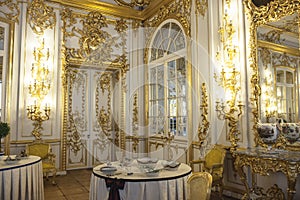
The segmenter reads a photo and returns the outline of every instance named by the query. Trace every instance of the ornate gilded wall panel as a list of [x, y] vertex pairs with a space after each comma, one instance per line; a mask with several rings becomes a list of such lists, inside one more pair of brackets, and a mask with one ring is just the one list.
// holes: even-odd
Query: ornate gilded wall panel
[[[127, 71], [129, 67], [127, 59], [127, 34], [128, 26], [126, 21], [122, 19], [109, 18], [96, 11], [87, 13], [81, 12], [82, 13], [75, 12], [68, 8], [62, 10], [61, 16], [63, 23], [64, 43], [63, 50], [66, 61], [64, 65], [64, 71], [68, 72], [70, 65], [76, 66], [78, 69], [85, 68], [92, 73], [89, 81], [90, 99], [86, 102], [88, 110], [92, 111], [88, 119], [91, 124], [86, 136], [89, 141], [86, 147], [93, 157], [91, 162], [94, 164], [105, 159], [103, 156], [109, 152], [104, 153], [108, 148], [108, 143], [112, 143], [118, 146], [124, 144], [125, 138], [125, 133], [117, 129], [124, 126], [124, 111], [125, 102], [123, 102], [121, 93], [125, 93], [126, 86], [125, 77]], [[115, 98], [120, 100], [119, 107], [114, 107], [116, 111], [112, 111], [112, 96], [115, 89], [114, 85], [122, 85], [117, 89], [122, 90], [119, 97]], [[69, 116], [73, 115], [69, 106], [71, 102], [66, 98], [65, 107], [65, 114]], [[120, 113], [116, 115], [123, 117], [122, 119], [114, 119], [114, 112]], [[65, 126], [64, 135], [68, 132], [70, 126]], [[67, 119], [65, 116], [64, 123], [67, 123]], [[68, 88], [68, 83], [66, 83], [65, 88]], [[120, 124], [115, 124], [116, 121]]]
[[83, 138], [83, 134], [87, 131], [88, 121], [87, 123], [88, 117], [87, 104], [88, 98], [87, 93], [88, 95], [88, 81], [89, 79], [87, 70], [71, 69], [67, 71], [68, 79], [68, 85], [69, 91], [68, 89], [69, 98], [68, 96], [69, 108], [69, 114], [67, 122], [68, 124], [69, 130], [67, 134], [68, 163], [68, 167], [73, 165], [78, 166], [82, 165], [85, 166], [87, 165], [86, 154], [86, 149], [83, 148], [84, 144]]
[[18, 23], [19, 22], [19, 18], [20, 10], [18, 3], [19, 3], [18, 1], [8, 0], [4, 0], [6, 1], [1, 1], [0, 4], [1, 9], [0, 16], [1, 17], [8, 20]]

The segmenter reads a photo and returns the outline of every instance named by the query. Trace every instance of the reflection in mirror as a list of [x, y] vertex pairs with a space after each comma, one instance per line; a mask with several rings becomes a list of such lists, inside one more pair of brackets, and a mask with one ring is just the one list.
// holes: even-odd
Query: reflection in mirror
[[251, 74], [250, 78], [251, 90], [251, 95], [250, 99], [252, 105], [254, 142], [257, 146], [283, 148], [294, 150], [300, 150], [300, 145], [299, 100], [299, 66], [299, 14], [300, 8], [298, 4], [291, 0], [272, 0], [262, 4], [258, 4], [259, 1], [253, 0], [244, 0], [244, 3], [250, 24], [249, 28], [250, 62]]
[[286, 16], [275, 22], [270, 22], [266, 24], [259, 26], [257, 30], [258, 46], [258, 65], [260, 76], [261, 90], [262, 94], [260, 100], [260, 116], [261, 122], [276, 122], [276, 119], [282, 119], [286, 122], [298, 122], [298, 107], [297, 103], [298, 99], [298, 92], [296, 89], [299, 84], [297, 76], [299, 67], [299, 49], [298, 22], [298, 14], [294, 13], [293, 15]]

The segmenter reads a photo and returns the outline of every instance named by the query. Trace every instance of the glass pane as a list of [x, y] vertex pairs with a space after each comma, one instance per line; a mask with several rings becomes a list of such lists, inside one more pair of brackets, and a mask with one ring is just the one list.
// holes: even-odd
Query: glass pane
[[286, 90], [286, 99], [293, 100], [294, 100], [294, 96], [293, 89], [295, 88], [291, 87], [287, 87]]
[[156, 85], [155, 84], [151, 84], [150, 87], [150, 100], [155, 100], [156, 98]]
[[180, 97], [182, 97], [186, 95], [186, 81], [183, 77], [182, 79], [179, 79], [177, 85], [177, 93], [179, 94], [176, 94]]
[[157, 54], [156, 59], [161, 58], [164, 56], [164, 49], [163, 51], [162, 46], [158, 46], [160, 47], [157, 49]]
[[156, 86], [158, 86], [158, 94], [157, 99], [164, 99], [164, 86], [160, 84]]
[[175, 78], [175, 61], [174, 60], [170, 62], [168, 62], [168, 79], [172, 79]]
[[176, 47], [176, 51], [180, 50], [181, 49], [185, 48], [185, 41], [184, 36], [181, 30], [180, 33], [176, 39], [175, 42]]
[[176, 38], [174, 37], [177, 36], [178, 32], [180, 32], [180, 28], [177, 24], [173, 23], [171, 23], [170, 37], [172, 38]]
[[294, 82], [293, 73], [292, 72], [288, 72], [287, 70], [286, 75], [286, 83], [291, 84], [295, 83]]
[[175, 135], [176, 133], [176, 117], [169, 117], [169, 131], [174, 133]]
[[169, 81], [168, 84], [168, 96], [169, 98], [174, 97], [176, 97], [176, 91], [175, 82], [173, 81]]
[[164, 51], [164, 54], [166, 51], [168, 55], [169, 54], [168, 51], [169, 42], [169, 38], [165, 38], [162, 43], [162, 47]]
[[282, 70], [277, 70], [276, 74], [277, 72], [277, 77], [276, 75], [277, 79], [276, 77], [277, 81], [276, 79], [277, 83], [284, 83], [284, 71]]
[[162, 27], [160, 30], [161, 32], [162, 39], [164, 39], [168, 38], [169, 33], [170, 23], [168, 23], [163, 26]]
[[187, 115], [187, 111], [186, 102], [185, 98], [179, 98], [177, 99], [178, 105], [177, 103], [178, 115], [181, 116], [185, 116]]
[[150, 134], [155, 134], [157, 129], [156, 126], [156, 119], [151, 117], [149, 118], [150, 130]]
[[277, 86], [277, 98], [281, 98], [279, 99], [283, 98], [283, 87], [281, 86]]
[[159, 66], [158, 68], [157, 66], [157, 83], [159, 83], [163, 85], [164, 83], [164, 67], [163, 66]]
[[158, 116], [163, 117], [165, 116], [165, 111], [164, 107], [165, 109], [164, 104], [164, 100], [157, 101], [158, 103], [157, 102], [158, 110]]
[[156, 69], [154, 68], [150, 70], [150, 83], [156, 83], [156, 75], [157, 77], [156, 73]]
[[156, 60], [157, 54], [157, 48], [151, 48], [151, 56], [150, 61], [152, 61]]
[[169, 116], [176, 116], [177, 110], [177, 106], [176, 99], [169, 99]]
[[157, 116], [157, 104], [158, 106], [157, 101], [150, 101], [149, 110], [149, 115], [150, 117], [154, 117]]
[[178, 78], [185, 77], [186, 75], [186, 71], [185, 62], [185, 58], [180, 58], [176, 60], [177, 78], [178, 76]]

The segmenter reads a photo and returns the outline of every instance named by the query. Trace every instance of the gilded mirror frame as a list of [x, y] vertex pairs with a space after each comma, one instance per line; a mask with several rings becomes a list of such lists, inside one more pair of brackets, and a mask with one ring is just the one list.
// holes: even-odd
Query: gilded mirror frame
[[[0, 103], [2, 104], [3, 108], [1, 111], [0, 119], [3, 121], [10, 123], [10, 113], [11, 103], [10, 98], [11, 100], [12, 82], [11, 84], [13, 69], [12, 70], [13, 62], [13, 58], [14, 54], [13, 49], [14, 43], [15, 23], [14, 21], [1, 17], [0, 16], [0, 21], [5, 24], [7, 25], [8, 33], [6, 40], [7, 39], [8, 40], [7, 45], [7, 55], [6, 62], [7, 62], [5, 71], [2, 68], [2, 72], [5, 72], [3, 81], [4, 85], [2, 88], [2, 99]], [[6, 154], [10, 154], [10, 134], [4, 139], [5, 145], [4, 150]]]
[[[249, 22], [249, 46], [250, 50], [249, 54], [250, 78], [249, 82], [250, 86], [250, 102], [252, 107], [253, 123], [252, 130], [254, 134], [254, 138], [255, 146], [267, 147], [267, 145], [258, 134], [257, 127], [260, 120], [259, 115], [259, 111], [261, 91], [260, 82], [260, 77], [258, 65], [258, 58], [257, 51], [258, 53], [257, 37], [257, 33], [256, 31], [258, 27], [272, 21], [276, 21], [280, 19], [285, 16], [290, 15], [300, 10], [300, 0], [272, 0], [266, 5], [258, 6], [260, 7], [255, 6], [252, 0], [244, 0], [244, 4], [246, 12]], [[285, 148], [291, 150], [299, 150], [300, 146], [290, 145], [284, 137], [279, 137], [276, 143], [276, 147], [280, 147]]]

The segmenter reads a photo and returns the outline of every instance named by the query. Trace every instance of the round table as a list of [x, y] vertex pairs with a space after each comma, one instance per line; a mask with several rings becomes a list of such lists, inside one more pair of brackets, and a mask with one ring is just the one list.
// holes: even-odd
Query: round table
[[9, 161], [4, 161], [8, 156], [0, 156], [0, 200], [21, 200], [25, 199], [36, 200], [44, 200], [44, 189], [43, 180], [42, 163], [41, 158], [37, 156], [30, 156], [19, 159], [21, 160]]
[[[139, 199], [147, 200], [151, 200], [155, 199], [166, 200], [186, 199], [188, 194], [187, 193], [187, 179], [192, 170], [188, 165], [181, 163], [177, 170], [173, 171], [161, 168], [163, 160], [158, 161], [156, 168], [161, 169], [157, 176], [147, 176], [145, 172], [140, 171], [136, 160], [131, 164], [130, 170], [133, 174], [129, 173], [128, 175], [128, 168], [121, 167], [119, 162], [112, 163], [112, 165], [117, 167], [117, 171], [114, 176], [108, 176], [101, 172], [100, 168], [106, 165], [106, 164], [96, 166], [93, 170], [91, 177], [90, 190], [90, 200], [104, 200], [109, 199], [110, 192], [114, 193], [119, 192], [118, 195], [120, 199], [141, 200]], [[111, 191], [113, 188], [114, 192]]]

